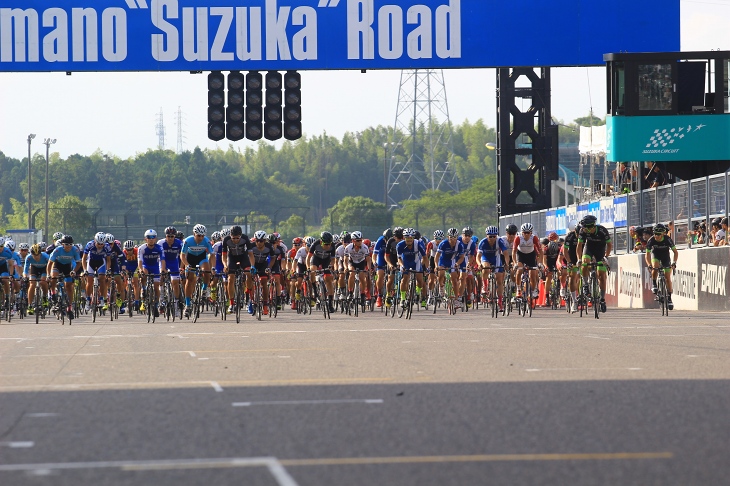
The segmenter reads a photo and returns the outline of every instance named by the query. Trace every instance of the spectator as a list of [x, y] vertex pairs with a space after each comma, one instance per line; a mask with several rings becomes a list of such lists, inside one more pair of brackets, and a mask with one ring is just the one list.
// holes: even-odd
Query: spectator
[[612, 171], [614, 187], [614, 191], [617, 193], [627, 193], [631, 192], [631, 188], [632, 180], [635, 175], [635, 170], [629, 167], [627, 162], [620, 162], [618, 168], [618, 175], [615, 169]]
[[693, 202], [693, 217], [701, 217], [702, 215], [701, 211], [700, 210], [700, 205], [699, 201], [695, 200]]
[[647, 243], [653, 234], [652, 227], [647, 227], [642, 229], [641, 233], [637, 230], [637, 235], [641, 234], [641, 238], [638, 238], [634, 247], [634, 253], [645, 253]]
[[692, 242], [693, 245], [703, 245], [705, 242], [706, 225], [704, 221], [702, 222], [695, 222], [694, 227], [694, 231], [691, 232]]
[[721, 219], [721, 228], [717, 235], [721, 234], [721, 238], [719, 244], [716, 246], [726, 246], [728, 243], [728, 219], [729, 218], [725, 217]]
[[667, 184], [667, 179], [665, 174], [660, 168], [656, 162], [647, 162], [650, 164], [649, 169], [645, 177], [645, 188], [653, 188], [665, 185]]
[[721, 229], [721, 218], [718, 217], [712, 220], [711, 225], [711, 236], [710, 240], [714, 246], [720, 246], [722, 241], [724, 241], [725, 237], [725, 233]]

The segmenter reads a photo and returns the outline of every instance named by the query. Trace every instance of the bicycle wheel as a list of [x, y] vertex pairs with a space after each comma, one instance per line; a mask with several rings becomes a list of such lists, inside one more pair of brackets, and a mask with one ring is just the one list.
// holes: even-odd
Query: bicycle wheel
[[409, 286], [407, 296], [406, 319], [411, 319], [414, 303], [416, 296], [416, 289], [415, 274], [412, 274], [409, 282]]
[[497, 290], [496, 280], [491, 273], [488, 282], [488, 287], [489, 285], [488, 293], [492, 315], [493, 318], [497, 318], [499, 313], [498, 299]]
[[[659, 296], [659, 301], [663, 317], [669, 313], [667, 306], [667, 294], [666, 281], [664, 276], [660, 275], [658, 278], [658, 291], [657, 295]], [[665, 270], [661, 269], [658, 271], [662, 272]]]
[[595, 273], [591, 277], [591, 292], [592, 302], [594, 310], [594, 317], [599, 320], [600, 308], [600, 289], [597, 276]]

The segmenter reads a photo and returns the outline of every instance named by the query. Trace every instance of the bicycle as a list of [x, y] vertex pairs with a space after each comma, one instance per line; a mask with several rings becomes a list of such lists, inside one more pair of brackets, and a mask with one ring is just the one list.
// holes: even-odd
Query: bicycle
[[0, 280], [0, 320], [4, 319], [11, 323], [12, 315], [12, 304], [11, 300], [12, 292], [12, 287], [9, 293], [5, 293], [3, 283], [7, 281], [11, 287], [13, 283], [10, 283], [10, 277], [1, 277]]
[[665, 271], [671, 269], [674, 276], [676, 269], [675, 264], [668, 267], [654, 267], [655, 270], [658, 270], [657, 285], [657, 293], [655, 299], [659, 302], [662, 313], [662, 316], [669, 316], [668, 299], [669, 294], [668, 291]]
[[125, 282], [126, 294], [126, 306], [127, 312], [130, 318], [132, 317], [135, 309], [135, 300], [134, 277], [134, 273], [131, 273], [125, 270], [122, 274]]
[[[69, 306], [68, 296], [65, 289], [65, 278], [61, 275], [57, 280], [57, 294], [56, 292], [57, 299], [56, 308], [55, 312], [58, 319], [62, 321], [62, 325], [65, 325], [65, 320], [67, 316], [67, 310]], [[69, 321], [69, 325], [73, 324], [71, 314], [68, 314]]]
[[[599, 265], [594, 258], [586, 266], [590, 266], [589, 276], [587, 282], [584, 282], [583, 293], [586, 294], [586, 302], [593, 306], [594, 314], [595, 319], [599, 319], [600, 309], [599, 310], [601, 297], [599, 281], [597, 273], [597, 269]], [[586, 313], [587, 315], [587, 308]]]
[[41, 318], [45, 319], [45, 315], [46, 309], [42, 301], [42, 296], [43, 292], [40, 284], [40, 280], [38, 280], [38, 284], [36, 286], [34, 294], [32, 306], [31, 307], [35, 316], [36, 324], [38, 324]]
[[98, 273], [97, 271], [93, 271], [93, 289], [92, 291], [91, 302], [92, 322], [95, 322], [97, 314], [99, 311], [98, 307], [100, 302], [100, 285]]
[[117, 295], [116, 282], [115, 278], [117, 274], [107, 274], [110, 276], [111, 282], [110, 280], [109, 291], [108, 304], [110, 315], [110, 320], [113, 321], [118, 318], [119, 314], [119, 307], [117, 304]]
[[260, 321], [262, 317], [263, 309], [263, 292], [261, 283], [259, 275], [256, 273], [252, 275], [253, 285], [254, 287], [251, 302], [253, 306], [254, 310], [254, 317]]
[[171, 316], [174, 323], [175, 321], [176, 315], [176, 310], [174, 304], [175, 300], [171, 282], [171, 278], [169, 272], [166, 272], [161, 276], [160, 289], [161, 306], [164, 310], [164, 315], [169, 323]]
[[241, 310], [244, 305], [245, 287], [245, 272], [241, 267], [237, 267], [235, 271], [234, 292], [233, 298], [234, 304], [234, 310], [236, 321], [236, 323], [240, 323]]
[[28, 291], [27, 293], [28, 284], [27, 279], [23, 278], [24, 279], [20, 279], [20, 289], [15, 298], [18, 315], [20, 319], [24, 319], [26, 317], [28, 308]]
[[316, 284], [318, 304], [319, 305], [325, 319], [331, 319], [330, 312], [328, 294], [326, 283], [324, 275], [330, 272], [327, 270], [316, 270]]
[[416, 297], [416, 271], [409, 269], [404, 271], [409, 275], [408, 287], [406, 291], [406, 298], [404, 302], [398, 308], [399, 318], [402, 318], [405, 313], [406, 319], [410, 319], [412, 315], [413, 303]]
[[451, 273], [447, 273], [445, 277], [445, 281], [444, 292], [445, 304], [448, 314], [455, 315], [457, 310], [456, 305], [456, 297], [454, 293], [452, 284], [451, 279]]
[[518, 305], [518, 315], [527, 316], [529, 311], [529, 316], [532, 316], [533, 303], [532, 290], [530, 282], [530, 271], [533, 269], [524, 264], [521, 279], [520, 285], [521, 295]]
[[218, 274], [218, 288], [215, 303], [214, 302], [216, 316], [220, 311], [220, 317], [223, 321], [227, 320], [227, 309], [229, 301], [229, 298], [227, 290], [227, 279], [224, 279], [224, 274]]
[[487, 277], [487, 281], [486, 304], [490, 306], [491, 314], [492, 318], [497, 318], [500, 312], [502, 311], [499, 307], [499, 301], [497, 289], [496, 272], [497, 271], [504, 268], [503, 266], [490, 266], [490, 271]]
[[548, 294], [550, 301], [551, 309], [555, 310], [560, 309], [561, 305], [560, 286], [560, 272], [555, 268], [551, 270], [551, 285]]
[[268, 293], [268, 304], [267, 304], [269, 312], [268, 313], [270, 318], [277, 316], [278, 310], [277, 300], [278, 298], [276, 288], [276, 282], [273, 275], [269, 274], [267, 285]]
[[[400, 296], [401, 272], [394, 268], [391, 273], [391, 277], [395, 280], [393, 285], [394, 293], [390, 296], [391, 300], [390, 313], [391, 317], [395, 317], [398, 308], [400, 304]], [[386, 309], [386, 316], [388, 312], [388, 309]]]
[[153, 274], [149, 273], [146, 274], [145, 293], [144, 299], [145, 311], [147, 315], [147, 322], [151, 322], [154, 323], [156, 318], [155, 311], [157, 308], [157, 304], [155, 295], [154, 278], [161, 276], [158, 274]]
[[513, 268], [511, 264], [506, 270], [503, 286], [503, 306], [502, 313], [503, 317], [508, 316], [512, 312], [513, 308], [513, 298], [515, 294], [516, 289], [516, 285], [513, 279]]

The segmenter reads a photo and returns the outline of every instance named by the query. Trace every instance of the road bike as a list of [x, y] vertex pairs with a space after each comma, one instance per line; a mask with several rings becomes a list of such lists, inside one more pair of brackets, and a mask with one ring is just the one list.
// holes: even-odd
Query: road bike
[[654, 269], [658, 271], [657, 282], [657, 293], [655, 298], [659, 302], [662, 313], [662, 316], [669, 316], [668, 298], [669, 296], [665, 271], [672, 269], [673, 276], [677, 270], [674, 264], [667, 267], [654, 267]]

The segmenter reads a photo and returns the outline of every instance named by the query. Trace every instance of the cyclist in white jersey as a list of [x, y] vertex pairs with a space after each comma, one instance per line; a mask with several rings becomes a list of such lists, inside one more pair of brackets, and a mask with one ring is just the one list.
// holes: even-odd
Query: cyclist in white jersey
[[[530, 285], [532, 289], [532, 297], [536, 299], [539, 295], [537, 284], [538, 277], [537, 266], [538, 261], [541, 257], [541, 250], [540, 243], [537, 236], [533, 235], [533, 226], [529, 223], [524, 223], [521, 227], [521, 234], [515, 238], [513, 245], [512, 259], [517, 263], [518, 269], [516, 275], [516, 281], [520, 282], [524, 265], [529, 267]], [[518, 297], [520, 296], [521, 290], [518, 284]]]
[[348, 288], [351, 294], [354, 290], [356, 271], [360, 274], [360, 296], [364, 302], [365, 294], [365, 290], [368, 286], [367, 278], [368, 274], [370, 260], [368, 257], [370, 253], [368, 247], [362, 243], [363, 239], [360, 231], [354, 231], [351, 236], [352, 242], [346, 246], [344, 250], [345, 258], [345, 266], [351, 271], [348, 280]]

